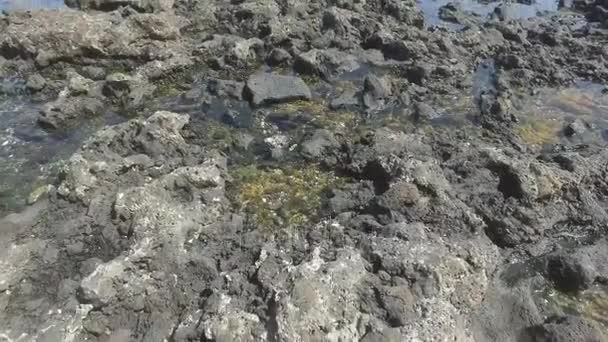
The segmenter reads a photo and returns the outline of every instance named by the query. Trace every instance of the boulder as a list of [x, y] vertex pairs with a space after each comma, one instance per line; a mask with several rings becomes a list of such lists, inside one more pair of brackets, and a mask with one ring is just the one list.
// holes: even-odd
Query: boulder
[[254, 106], [266, 105], [268, 104], [286, 102], [297, 100], [309, 100], [312, 96], [310, 89], [303, 80], [297, 77], [264, 73], [260, 73], [250, 77], [245, 86], [245, 95], [249, 102]]

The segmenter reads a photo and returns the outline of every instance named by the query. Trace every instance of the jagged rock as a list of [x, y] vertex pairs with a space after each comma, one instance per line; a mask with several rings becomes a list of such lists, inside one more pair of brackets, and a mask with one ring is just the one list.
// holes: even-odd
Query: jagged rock
[[208, 89], [210, 93], [216, 96], [223, 97], [228, 97], [240, 100], [243, 96], [243, 91], [245, 84], [241, 82], [225, 80], [217, 79], [210, 79], [208, 83]]
[[274, 48], [270, 53], [266, 59], [266, 61], [269, 65], [274, 66], [280, 65], [285, 63], [289, 61], [291, 59], [291, 55], [286, 50], [279, 48]]
[[141, 107], [143, 104], [145, 99], [153, 94], [155, 87], [142, 77], [128, 75], [120, 73], [115, 73], [107, 76], [103, 88], [103, 94], [115, 103], [120, 105], [123, 107], [132, 109]]
[[33, 13], [25, 21], [22, 13], [11, 14], [6, 19], [7, 25], [0, 40], [0, 55], [10, 58], [19, 57], [35, 60], [38, 65], [47, 66], [58, 61], [68, 61], [77, 62], [92, 56], [96, 58], [130, 58], [148, 60], [158, 59], [164, 55], [176, 54], [183, 50], [175, 41], [179, 36], [179, 29], [183, 23], [178, 17], [167, 13], [159, 14], [136, 14], [123, 19], [119, 18], [117, 23], [112, 14], [99, 14], [93, 15], [76, 11], [38, 11]]
[[140, 12], [154, 12], [171, 10], [173, 6], [174, 0], [66, 0], [65, 2], [67, 6], [84, 10], [93, 10], [112, 11], [124, 6], [128, 6]]
[[33, 74], [27, 78], [26, 87], [28, 89], [31, 91], [36, 92], [42, 90], [46, 85], [46, 80], [39, 74]]

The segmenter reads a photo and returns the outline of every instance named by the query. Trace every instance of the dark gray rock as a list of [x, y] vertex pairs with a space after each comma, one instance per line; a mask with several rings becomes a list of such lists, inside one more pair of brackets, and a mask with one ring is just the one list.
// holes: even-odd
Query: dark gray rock
[[274, 66], [280, 65], [286, 63], [291, 59], [291, 55], [286, 50], [279, 48], [274, 48], [267, 57], [265, 62], [269, 65]]
[[311, 92], [307, 84], [301, 79], [297, 77], [263, 73], [252, 75], [248, 80], [245, 89], [245, 94], [247, 99], [253, 106], [257, 106], [299, 100], [308, 100], [312, 97]]
[[301, 144], [301, 150], [303, 154], [307, 157], [312, 158], [319, 158], [322, 156], [326, 149], [332, 148], [336, 148], [339, 144], [334, 136], [331, 132], [327, 130], [320, 129], [315, 131], [309, 139], [305, 141]]
[[47, 104], [46, 104], [41, 111], [37, 121], [42, 127], [52, 129], [64, 129], [72, 126], [80, 119], [97, 116], [102, 113], [105, 107], [103, 101], [93, 97], [62, 97], [55, 101]]
[[582, 291], [589, 288], [594, 282], [597, 276], [597, 272], [594, 268], [592, 261], [589, 257], [583, 254], [572, 254], [566, 251], [555, 253], [544, 258], [544, 270], [545, 276], [555, 283], [556, 287], [563, 291], [570, 292]]
[[362, 96], [363, 104], [369, 109], [377, 109], [383, 106], [388, 99], [392, 93], [391, 88], [387, 81], [376, 76], [372, 74], [367, 76], [364, 81], [363, 98]]
[[42, 90], [46, 85], [46, 80], [39, 74], [32, 74], [27, 78], [26, 83], [26, 88], [31, 91], [33, 92], [37, 92]]
[[240, 100], [243, 95], [243, 91], [245, 84], [241, 82], [227, 80], [215, 79], [216, 78], [208, 80], [208, 89], [210, 93], [216, 96], [223, 97], [228, 97]]
[[525, 337], [523, 341], [536, 342], [572, 342], [576, 341], [585, 342], [600, 342], [604, 341], [601, 334], [593, 325], [581, 318], [568, 315], [569, 316], [552, 317], [547, 320], [544, 324], [528, 328], [524, 333]]
[[77, 8], [84, 10], [93, 10], [112, 11], [122, 7], [128, 6], [140, 12], [157, 12], [163, 10], [169, 10], [173, 4], [173, 0], [65, 0], [65, 2], [68, 7]]
[[438, 118], [439, 116], [438, 112], [431, 106], [429, 104], [422, 102], [416, 102], [414, 106], [414, 110], [413, 114], [415, 120], [432, 120]]
[[567, 136], [571, 136], [583, 134], [587, 129], [587, 124], [581, 119], [576, 119], [567, 125], [564, 132]]
[[339, 96], [331, 100], [329, 107], [333, 110], [343, 109], [358, 106], [360, 97], [357, 91], [353, 89], [347, 89], [342, 92]]
[[81, 73], [84, 77], [94, 80], [104, 80], [106, 76], [106, 72], [103, 68], [99, 67], [91, 66], [86, 66], [82, 68]]
[[115, 104], [128, 108], [138, 108], [142, 106], [145, 100], [151, 96], [156, 88], [145, 79], [141, 77], [128, 75], [120, 73], [115, 73], [107, 76], [102, 91], [103, 95], [109, 98]]

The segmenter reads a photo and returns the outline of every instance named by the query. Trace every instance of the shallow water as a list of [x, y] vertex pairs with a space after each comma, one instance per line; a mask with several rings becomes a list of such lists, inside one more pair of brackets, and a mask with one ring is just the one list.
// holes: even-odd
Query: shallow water
[[418, 5], [423, 14], [426, 27], [438, 26], [442, 26], [453, 29], [463, 28], [461, 25], [447, 22], [442, 20], [439, 16], [440, 8], [450, 3], [460, 6], [464, 12], [470, 13], [483, 20], [487, 20], [491, 14], [495, 11], [498, 6], [503, 5], [503, 15], [511, 19], [524, 19], [531, 18], [535, 16], [557, 11], [559, 6], [557, 0], [532, 0], [531, 4], [515, 3], [504, 1], [456, 0], [418, 0]]
[[63, 0], [0, 0], [0, 11], [20, 11], [25, 10], [48, 9], [57, 9], [66, 7]]
[[21, 210], [27, 203], [28, 195], [33, 191], [49, 183], [49, 177], [57, 170], [60, 161], [69, 157], [96, 128], [103, 124], [116, 122], [116, 116], [106, 115], [107, 119], [97, 120], [81, 125], [76, 129], [68, 133], [49, 133], [40, 128], [37, 123], [38, 115], [42, 105], [33, 101], [23, 90], [23, 81], [17, 77], [10, 79], [0, 79], [0, 217], [7, 213]]
[[[538, 95], [529, 98], [518, 107], [520, 122], [517, 127], [523, 133], [524, 141], [528, 138], [534, 138], [530, 143], [540, 144], [544, 143], [549, 144], [558, 143], [566, 145], [591, 144], [606, 145], [608, 141], [608, 96], [605, 92], [605, 86], [587, 82], [582, 82], [573, 87], [558, 90], [552, 89], [541, 90]], [[582, 120], [586, 126], [585, 131], [569, 136], [565, 131], [566, 126], [575, 120]]]

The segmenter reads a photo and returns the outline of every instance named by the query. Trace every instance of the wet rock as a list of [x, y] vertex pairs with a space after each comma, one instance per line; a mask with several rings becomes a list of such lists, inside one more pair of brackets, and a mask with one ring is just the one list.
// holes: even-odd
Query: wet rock
[[301, 144], [301, 150], [304, 155], [309, 158], [316, 159], [320, 159], [324, 152], [328, 149], [335, 148], [339, 145], [333, 134], [329, 131], [325, 130], [316, 130], [309, 139], [308, 139]]
[[84, 77], [94, 80], [98, 81], [103, 80], [106, 78], [106, 72], [104, 68], [92, 66], [86, 66], [82, 68], [81, 73]]
[[331, 100], [329, 107], [334, 110], [342, 109], [346, 109], [358, 106], [360, 102], [361, 97], [357, 91], [353, 89], [345, 89], [340, 95], [335, 98]]
[[66, 76], [68, 80], [68, 85], [67, 89], [69, 90], [71, 96], [88, 95], [92, 92], [94, 85], [95, 87], [94, 81], [86, 78], [82, 76], [75, 72], [68, 72]]
[[506, 53], [506, 54], [499, 54], [495, 60], [496, 65], [503, 68], [508, 70], [511, 69], [522, 68], [524, 64], [523, 60], [518, 56], [514, 54], [510, 54]]
[[144, 103], [145, 99], [153, 94], [155, 88], [152, 84], [148, 83], [146, 79], [136, 76], [132, 76], [120, 73], [115, 73], [107, 76], [103, 89], [103, 94], [116, 104], [126, 108], [133, 109], [141, 107]]
[[328, 205], [328, 209], [331, 215], [335, 215], [352, 210], [360, 210], [375, 196], [372, 182], [365, 182], [363, 183], [346, 185], [344, 188], [338, 189], [331, 189], [331, 193]]
[[84, 10], [93, 10], [112, 11], [124, 6], [128, 6], [140, 12], [155, 12], [163, 10], [169, 10], [173, 7], [174, 0], [66, 0], [65, 2], [68, 7], [77, 8]]
[[383, 31], [379, 31], [370, 36], [365, 42], [364, 47], [377, 49], [382, 51], [384, 55], [387, 59], [393, 59], [399, 61], [408, 61], [420, 58], [429, 52], [424, 42], [418, 41], [404, 41], [400, 39], [396, 39], [392, 34]]
[[228, 97], [233, 98], [238, 100], [242, 99], [243, 95], [243, 91], [245, 84], [241, 82], [225, 80], [217, 79], [210, 79], [208, 82], [208, 89], [210, 93], [216, 96], [223, 97]]
[[281, 65], [286, 63], [291, 59], [291, 55], [286, 50], [279, 48], [274, 48], [270, 53], [266, 59], [267, 64], [271, 65], [272, 66], [276, 66]]
[[424, 27], [424, 19], [422, 15], [421, 11], [417, 10], [415, 3], [407, 1], [393, 0], [388, 0], [384, 3], [383, 10], [385, 14], [393, 17], [399, 21], [409, 26], [420, 28]]
[[324, 50], [314, 49], [296, 56], [294, 63], [294, 69], [298, 72], [304, 74], [319, 76], [326, 79], [332, 77], [333, 75], [356, 70], [360, 65], [357, 60], [356, 57], [336, 49], [328, 49]]
[[568, 316], [557, 316], [549, 318], [544, 324], [528, 328], [524, 333], [528, 337], [530, 342], [561, 342], [574, 341], [597, 342], [603, 341], [601, 333], [590, 323], [579, 317], [567, 315]]
[[392, 93], [391, 87], [385, 79], [382, 79], [374, 75], [369, 75], [365, 77], [364, 83], [362, 101], [365, 106], [369, 109], [377, 109], [381, 107], [390, 96]]
[[428, 64], [420, 62], [415, 64], [407, 69], [406, 76], [409, 81], [418, 85], [424, 86], [425, 82], [430, 76], [432, 72], [431, 68]]
[[432, 120], [438, 118], [440, 115], [433, 107], [426, 103], [422, 102], [416, 102], [414, 106], [414, 111], [413, 115], [415, 120], [422, 120], [420, 121], [428, 120]]
[[577, 119], [567, 125], [564, 131], [564, 132], [567, 136], [571, 136], [580, 135], [586, 132], [587, 130], [587, 124], [581, 119]]
[[256, 60], [264, 44], [260, 39], [256, 38], [245, 39], [241, 37], [233, 35], [216, 35], [211, 35], [211, 39], [205, 41], [199, 46], [209, 54], [215, 57], [215, 68], [226, 68], [226, 66], [233, 66], [240, 67], [245, 66], [250, 62]]
[[82, 96], [72, 97], [63, 95], [56, 100], [44, 106], [38, 118], [38, 123], [45, 128], [54, 129], [63, 129], [70, 128], [81, 119], [93, 117], [100, 115], [105, 110], [105, 106], [102, 100], [94, 97], [80, 97]]
[[584, 255], [573, 255], [566, 252], [549, 255], [544, 258], [544, 271], [548, 278], [555, 283], [556, 287], [563, 291], [570, 292], [582, 291], [589, 288], [595, 281], [597, 273], [590, 258]]
[[46, 80], [39, 74], [33, 74], [28, 77], [26, 83], [26, 88], [31, 91], [33, 92], [37, 92], [42, 90], [46, 85]]
[[266, 105], [268, 104], [293, 101], [298, 100], [310, 100], [312, 96], [310, 90], [304, 81], [297, 77], [263, 73], [252, 75], [248, 80], [245, 89], [245, 94], [250, 103], [254, 106]]

